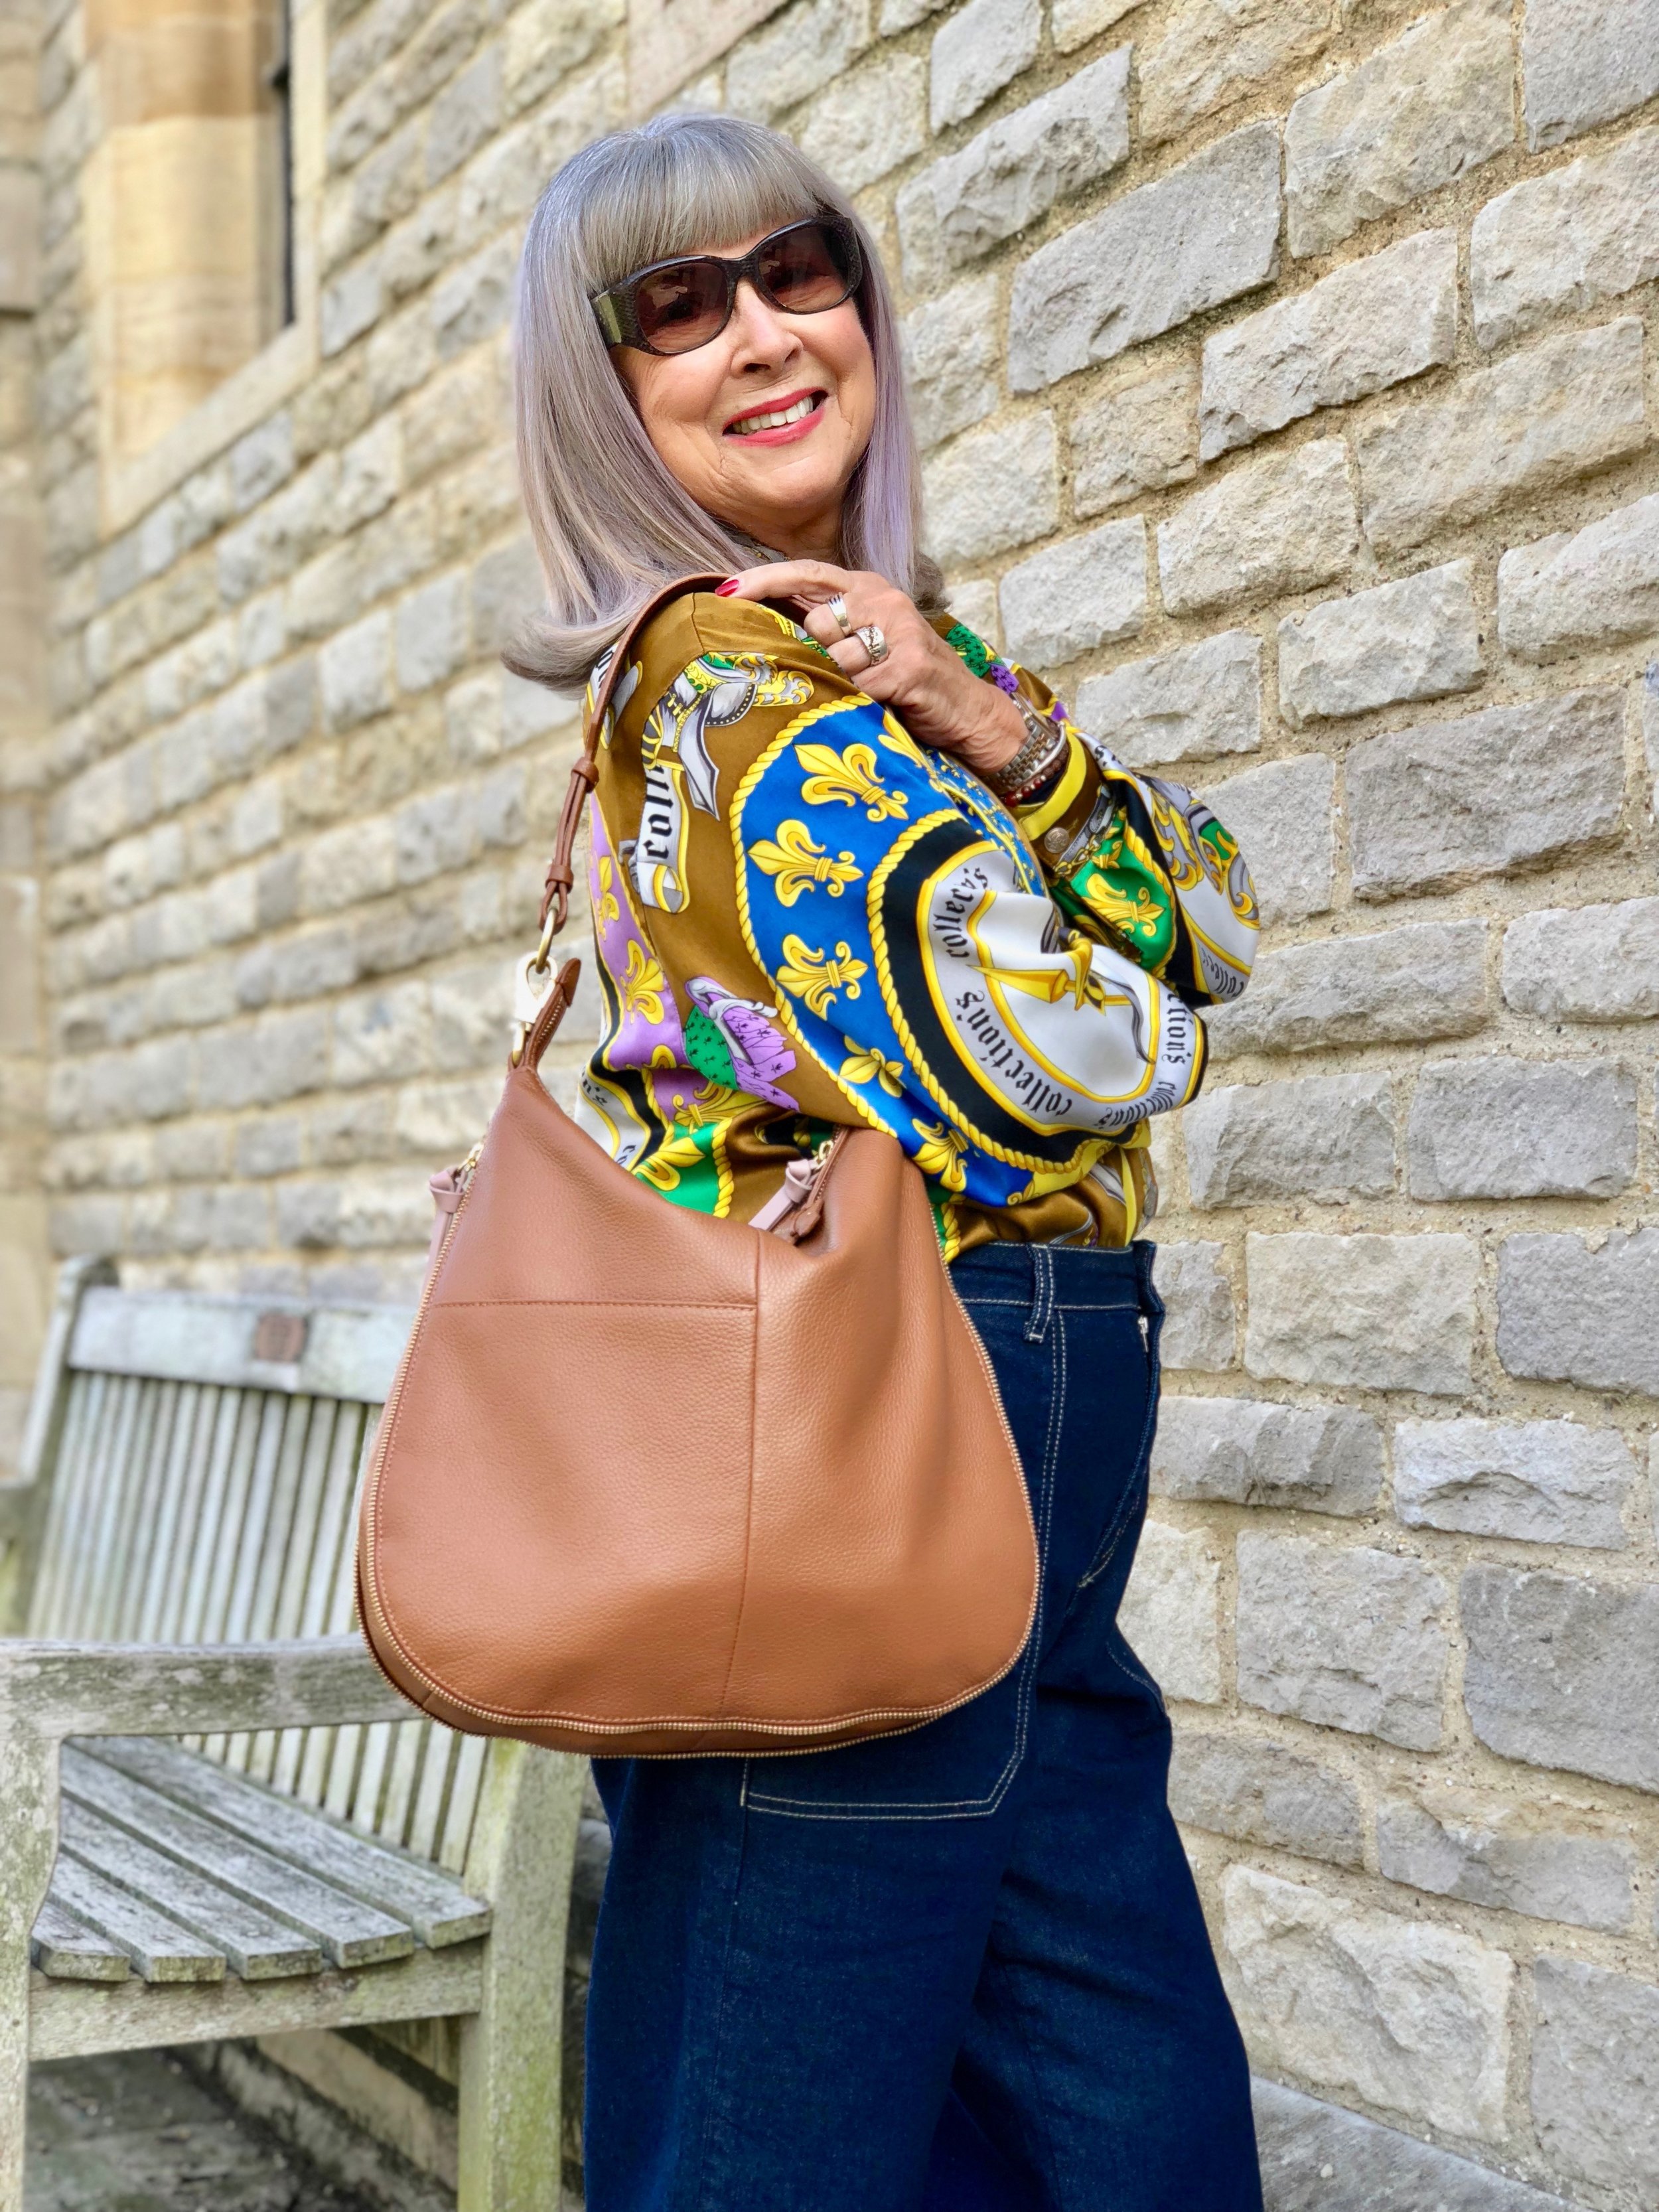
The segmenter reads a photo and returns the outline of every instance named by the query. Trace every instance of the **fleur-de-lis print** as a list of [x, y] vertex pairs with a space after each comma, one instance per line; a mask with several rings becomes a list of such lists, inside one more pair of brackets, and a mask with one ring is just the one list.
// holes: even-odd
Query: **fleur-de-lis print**
[[597, 872], [599, 894], [595, 917], [600, 925], [620, 919], [620, 907], [613, 889], [614, 877], [613, 863], [610, 856], [601, 855], [599, 860]]
[[873, 748], [860, 742], [850, 744], [841, 753], [827, 744], [803, 742], [795, 748], [800, 765], [810, 772], [802, 787], [802, 797], [809, 805], [835, 803], [864, 806], [872, 823], [905, 816], [908, 802], [904, 794], [887, 789], [877, 770]]
[[933, 1177], [947, 1190], [956, 1194], [964, 1190], [966, 1176], [962, 1158], [968, 1148], [968, 1139], [958, 1132], [940, 1123], [925, 1122], [912, 1117], [912, 1127], [921, 1140], [913, 1157], [922, 1174]]
[[777, 970], [777, 981], [785, 990], [805, 1001], [814, 1014], [824, 1018], [836, 995], [843, 989], [850, 1000], [860, 997], [860, 981], [867, 972], [867, 963], [853, 957], [850, 945], [843, 940], [836, 945], [832, 957], [805, 944], [799, 935], [787, 933], [782, 941], [783, 963]]
[[844, 1084], [862, 1085], [873, 1082], [896, 1099], [903, 1094], [905, 1068], [902, 1062], [885, 1057], [874, 1048], [860, 1047], [853, 1038], [842, 1036], [849, 1055], [839, 1069], [839, 1078]]
[[663, 1000], [665, 987], [660, 963], [647, 955], [637, 939], [629, 941], [627, 972], [619, 983], [624, 1010], [629, 1014], [638, 1013], [650, 1024], [659, 1024], [663, 1018]]
[[862, 872], [854, 864], [852, 852], [845, 850], [836, 859], [812, 839], [805, 822], [791, 818], [780, 824], [776, 841], [761, 840], [749, 848], [749, 858], [764, 872], [775, 878], [779, 902], [787, 908], [817, 884], [823, 884], [831, 896], [839, 897], [847, 884], [862, 879]]
[[684, 1133], [668, 1138], [638, 1172], [661, 1191], [667, 1192], [677, 1188], [681, 1179], [681, 1170], [696, 1167], [704, 1156], [694, 1133]]

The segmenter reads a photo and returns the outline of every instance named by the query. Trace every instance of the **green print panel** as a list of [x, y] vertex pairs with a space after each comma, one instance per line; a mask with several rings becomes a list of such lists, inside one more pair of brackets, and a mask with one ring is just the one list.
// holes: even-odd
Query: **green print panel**
[[1059, 903], [1076, 915], [1091, 917], [1111, 932], [1144, 970], [1154, 975], [1163, 975], [1176, 943], [1177, 921], [1175, 901], [1166, 878], [1119, 809], [1105, 834], [1066, 881], [1054, 885]]

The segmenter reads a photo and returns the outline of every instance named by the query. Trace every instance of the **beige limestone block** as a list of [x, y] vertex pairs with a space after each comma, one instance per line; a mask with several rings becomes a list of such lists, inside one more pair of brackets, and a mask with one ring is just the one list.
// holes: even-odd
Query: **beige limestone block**
[[1455, 2136], [1492, 2142], [1502, 2139], [1510, 2040], [1508, 2014], [1515, 1968], [1507, 1954], [1453, 1929], [1367, 1908], [1238, 1864], [1224, 1876], [1225, 1955], [1255, 2063], [1271, 2072], [1291, 2075], [1339, 2098], [1358, 2098], [1410, 2126], [1440, 2128]]
[[1182, 362], [1120, 386], [1079, 411], [1073, 426], [1071, 442], [1073, 501], [1079, 516], [1091, 516], [1163, 487], [1190, 479], [1196, 472], [1199, 374], [1192, 364]]
[[1329, 0], [1182, 0], [1158, 39], [1142, 49], [1139, 58], [1141, 129], [1146, 143], [1154, 144], [1174, 137], [1197, 120], [1244, 96], [1294, 63], [1305, 61], [1323, 49], [1334, 29]]

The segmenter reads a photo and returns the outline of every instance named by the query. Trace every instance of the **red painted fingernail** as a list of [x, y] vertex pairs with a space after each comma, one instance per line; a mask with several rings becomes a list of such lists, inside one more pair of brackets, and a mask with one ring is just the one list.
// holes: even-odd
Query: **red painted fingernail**
[[734, 576], [727, 579], [716, 587], [716, 596], [729, 596], [736, 592], [739, 585], [739, 579]]

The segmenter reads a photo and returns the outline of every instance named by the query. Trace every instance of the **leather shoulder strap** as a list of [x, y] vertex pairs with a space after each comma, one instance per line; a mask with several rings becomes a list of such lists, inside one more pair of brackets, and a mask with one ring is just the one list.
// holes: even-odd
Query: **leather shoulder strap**
[[573, 854], [583, 806], [598, 778], [597, 755], [600, 733], [614, 688], [627, 664], [635, 640], [647, 623], [666, 605], [688, 592], [713, 587], [725, 580], [720, 572], [686, 574], [664, 586], [641, 605], [612, 647], [604, 677], [587, 708], [583, 735], [583, 751], [572, 769], [556, 835], [555, 848], [547, 870], [539, 914], [544, 945], [562, 930], [568, 918], [569, 894], [574, 884]]

